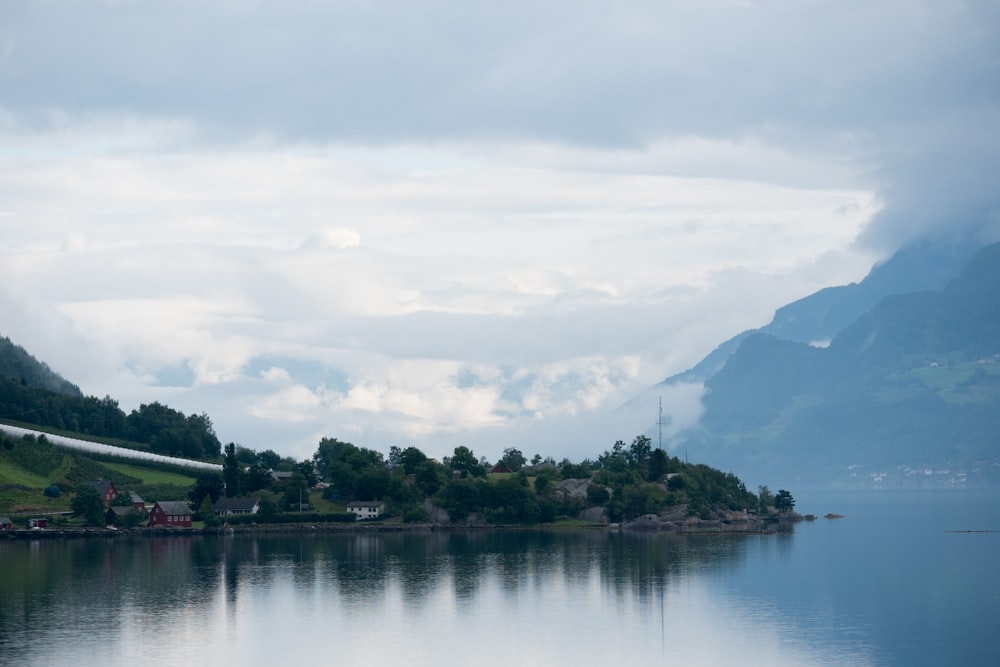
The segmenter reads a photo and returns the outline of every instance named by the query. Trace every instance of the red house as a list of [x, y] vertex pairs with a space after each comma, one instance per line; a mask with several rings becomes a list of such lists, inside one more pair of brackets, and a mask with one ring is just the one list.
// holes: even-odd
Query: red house
[[192, 527], [192, 513], [187, 503], [182, 501], [161, 501], [156, 503], [150, 512], [149, 521], [149, 527], [159, 526], [188, 527]]
[[118, 495], [118, 491], [112, 482], [99, 479], [96, 481], [87, 481], [82, 483], [95, 488], [100, 494], [105, 507], [105, 508], [109, 508], [111, 504]]

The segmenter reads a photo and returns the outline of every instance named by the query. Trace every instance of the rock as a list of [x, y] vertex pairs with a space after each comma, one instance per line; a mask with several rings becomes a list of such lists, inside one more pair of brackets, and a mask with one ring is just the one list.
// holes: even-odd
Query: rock
[[578, 498], [586, 498], [587, 490], [591, 483], [591, 479], [568, 479], [559, 481], [555, 484], [555, 488], [564, 491], [569, 497]]
[[427, 513], [429, 523], [438, 524], [450, 524], [450, 517], [446, 511], [440, 507], [432, 503], [429, 498], [424, 500], [422, 507]]
[[583, 510], [578, 514], [578, 518], [594, 523], [607, 524], [609, 523], [609, 519], [606, 507], [592, 507]]

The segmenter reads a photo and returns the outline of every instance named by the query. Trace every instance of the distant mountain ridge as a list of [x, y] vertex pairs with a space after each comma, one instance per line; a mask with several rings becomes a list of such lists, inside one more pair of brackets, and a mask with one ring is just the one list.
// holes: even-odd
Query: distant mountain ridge
[[964, 240], [945, 243], [922, 242], [904, 247], [883, 263], [876, 265], [860, 283], [825, 288], [778, 309], [770, 323], [761, 328], [744, 331], [721, 344], [694, 367], [664, 380], [665, 385], [681, 382], [703, 382], [719, 371], [747, 337], [757, 333], [766, 333], [780, 339], [810, 344], [827, 342], [886, 297], [898, 294], [940, 290], [950, 280], [955, 277], [980, 246], [972, 241]]
[[55, 372], [44, 362], [39, 361], [22, 347], [14, 343], [8, 338], [0, 336], [0, 377], [6, 377], [29, 386], [47, 390], [64, 395], [80, 397], [83, 395], [78, 386], [70, 382]]
[[846, 292], [840, 303], [850, 305], [834, 317], [817, 305], [829, 306], [839, 300], [821, 292], [780, 310], [769, 327], [740, 335], [733, 351], [706, 380], [705, 413], [698, 427], [681, 434], [677, 443], [699, 459], [746, 476], [785, 474], [790, 480], [843, 483], [909, 484], [995, 482], [1000, 478], [1000, 243], [979, 250], [956, 276], [941, 289], [887, 295], [836, 334], [826, 349], [775, 336], [776, 323], [797, 321], [788, 314], [811, 313], [810, 325], [799, 329], [799, 339], [822, 330], [822, 322], [832, 327], [871, 296], [888, 287], [939, 281], [950, 270], [943, 264], [924, 271], [908, 283], [899, 281], [922, 251], [909, 256], [897, 278], [894, 259], [884, 265], [879, 287], [861, 298]]

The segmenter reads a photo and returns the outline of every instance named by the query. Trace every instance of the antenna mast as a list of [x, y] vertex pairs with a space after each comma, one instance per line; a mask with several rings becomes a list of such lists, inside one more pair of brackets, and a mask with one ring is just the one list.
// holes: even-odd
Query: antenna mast
[[662, 451], [662, 396], [660, 396], [659, 399], [658, 430], [658, 448]]

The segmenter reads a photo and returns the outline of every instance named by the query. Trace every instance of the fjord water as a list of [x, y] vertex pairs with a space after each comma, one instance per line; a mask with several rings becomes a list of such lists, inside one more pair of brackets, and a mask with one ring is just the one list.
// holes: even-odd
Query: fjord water
[[201, 665], [606, 665], [629, 664], [751, 665], [1000, 665], [1000, 532], [1000, 524], [996, 491], [836, 493], [798, 501], [802, 511], [843, 513], [844, 518], [797, 524], [792, 532], [767, 535], [674, 535], [596, 530], [313, 534], [304, 535], [0, 541], [0, 663], [7, 665], [76, 665], [98, 660], [106, 666]]

